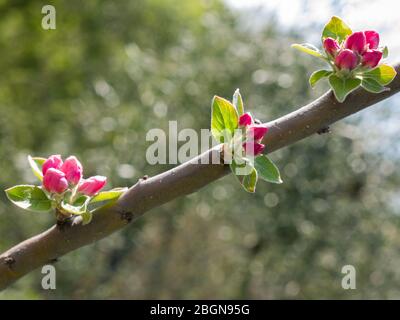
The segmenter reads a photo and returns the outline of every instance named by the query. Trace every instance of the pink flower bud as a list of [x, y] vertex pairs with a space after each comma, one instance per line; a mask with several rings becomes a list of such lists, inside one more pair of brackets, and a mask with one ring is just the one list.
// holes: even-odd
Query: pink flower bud
[[256, 141], [261, 140], [268, 131], [268, 128], [264, 125], [254, 125], [250, 127], [249, 128], [247, 134], [248, 138]]
[[52, 168], [56, 169], [60, 169], [63, 163], [62, 159], [60, 155], [52, 155], [43, 163], [42, 167], [42, 171], [43, 175], [45, 175], [48, 169]]
[[358, 54], [362, 54], [366, 49], [366, 37], [364, 33], [365, 32], [355, 32], [352, 34], [346, 39], [345, 44], [345, 48], [348, 49], [352, 50]]
[[68, 188], [68, 182], [66, 178], [64, 173], [61, 171], [53, 168], [49, 168], [46, 172], [43, 179], [43, 185], [44, 187], [48, 192], [61, 194], [62, 193]]
[[93, 196], [99, 192], [104, 186], [106, 183], [107, 178], [103, 176], [94, 176], [89, 178], [82, 181], [81, 182], [78, 188], [78, 192], [79, 192], [88, 196]]
[[366, 42], [369, 46], [369, 49], [377, 49], [379, 45], [380, 37], [378, 33], [374, 31], [365, 31], [364, 33], [366, 38]]
[[240, 125], [238, 126], [247, 126], [252, 124], [253, 123], [253, 119], [250, 113], [244, 113], [244, 114], [240, 116], [238, 124]]
[[345, 49], [338, 54], [335, 59], [335, 65], [340, 69], [346, 69], [350, 70], [354, 69], [357, 65], [358, 63], [358, 59], [355, 53], [349, 49]]
[[243, 143], [243, 147], [246, 153], [246, 154], [256, 156], [262, 153], [265, 148], [265, 145], [253, 141], [250, 141]]
[[75, 156], [71, 156], [66, 159], [61, 168], [61, 171], [65, 173], [66, 178], [70, 184], [74, 185], [78, 184], [82, 177], [82, 175], [83, 169], [81, 164]]
[[380, 51], [376, 50], [371, 50], [366, 52], [365, 52], [362, 57], [362, 65], [371, 68], [373, 68], [377, 66], [381, 59], [383, 54]]
[[324, 48], [328, 55], [333, 56], [335, 56], [338, 51], [340, 48], [340, 47], [337, 41], [332, 38], [329, 37], [325, 39], [323, 43]]

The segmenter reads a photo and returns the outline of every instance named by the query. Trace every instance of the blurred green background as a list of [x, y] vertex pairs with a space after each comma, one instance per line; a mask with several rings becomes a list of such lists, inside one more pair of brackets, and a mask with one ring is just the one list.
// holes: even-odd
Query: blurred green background
[[[77, 155], [85, 165], [86, 176], [96, 173], [110, 177], [108, 187], [133, 185], [143, 174], [154, 175], [168, 169], [167, 165], [149, 166], [145, 158], [146, 149], [151, 143], [145, 141], [146, 132], [152, 128], [168, 128], [168, 120], [177, 120], [179, 128], [209, 128], [211, 98], [215, 94], [229, 98], [238, 86], [241, 90], [247, 107], [260, 119], [267, 121], [289, 112], [319, 96], [328, 88], [325, 84], [312, 91], [306, 83], [309, 75], [319, 64], [313, 59], [291, 49], [290, 44], [304, 40], [304, 28], [282, 28], [273, 14], [258, 17], [264, 22], [253, 29], [246, 15], [218, 0], [51, 1], [0, 0], [0, 189], [35, 181], [26, 160], [27, 155], [46, 156], [56, 153]], [[62, 257], [57, 264], [57, 290], [42, 290], [40, 268], [0, 293], [0, 298], [49, 299], [94, 299], [98, 298], [147, 299], [157, 298], [240, 299], [400, 298], [400, 227], [398, 214], [400, 177], [397, 169], [400, 158], [395, 130], [390, 130], [389, 122], [399, 118], [393, 111], [398, 100], [390, 99], [383, 103], [333, 126], [332, 134], [315, 136], [270, 155], [281, 169], [284, 185], [259, 183], [256, 194], [246, 194], [230, 175], [194, 194], [155, 209], [125, 229], [103, 240]], [[55, 222], [52, 215], [27, 213], [14, 207], [0, 192], [0, 252], [4, 251], [15, 244], [50, 227]], [[41, 29], [41, 7], [52, 3], [57, 9], [57, 30]], [[357, 271], [357, 290], [343, 290], [341, 268], [350, 263]], [[321, 29], [319, 25], [309, 31], [318, 37]], [[386, 125], [382, 131], [377, 123]]]

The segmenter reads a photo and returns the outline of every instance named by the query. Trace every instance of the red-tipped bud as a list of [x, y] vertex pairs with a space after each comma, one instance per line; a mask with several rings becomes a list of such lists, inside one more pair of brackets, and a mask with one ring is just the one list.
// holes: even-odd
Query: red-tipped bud
[[256, 156], [262, 153], [265, 148], [265, 145], [253, 141], [249, 141], [242, 144], [246, 154], [249, 155]]
[[94, 176], [89, 178], [82, 181], [81, 182], [78, 188], [78, 192], [79, 192], [88, 196], [93, 196], [96, 194], [105, 186], [107, 178], [103, 176]]
[[374, 31], [366, 31], [364, 33], [366, 38], [366, 42], [368, 45], [370, 50], [371, 49], [377, 49], [379, 45], [380, 37], [378, 33]]
[[82, 165], [81, 164], [75, 156], [71, 156], [66, 159], [61, 168], [61, 171], [65, 173], [66, 178], [70, 184], [74, 185], [78, 184], [82, 177], [83, 171]]
[[362, 54], [366, 49], [366, 37], [364, 33], [365, 32], [355, 32], [352, 34], [346, 39], [345, 44], [345, 48], [348, 49], [352, 50], [358, 54]]
[[48, 192], [61, 194], [62, 193], [68, 188], [68, 182], [66, 178], [64, 173], [61, 171], [53, 168], [49, 168], [46, 172], [43, 178], [43, 185], [44, 187]]
[[358, 59], [355, 53], [349, 49], [345, 49], [338, 54], [335, 59], [335, 65], [340, 69], [345, 69], [350, 70], [354, 69], [357, 65], [358, 63]]
[[362, 65], [367, 67], [372, 68], [376, 67], [379, 63], [383, 55], [381, 51], [375, 50], [371, 50], [366, 52], [365, 52], [362, 57]]
[[253, 119], [250, 113], [243, 113], [245, 114], [241, 115], [238, 122], [239, 126], [247, 126], [252, 124], [253, 123]]
[[250, 140], [254, 140], [256, 141], [261, 140], [268, 131], [268, 128], [264, 125], [254, 125], [248, 128], [247, 136]]
[[340, 47], [337, 41], [332, 38], [329, 37], [325, 39], [323, 43], [324, 48], [327, 54], [333, 57], [335, 56], [340, 48]]
[[45, 175], [48, 169], [52, 168], [56, 169], [60, 169], [63, 163], [62, 159], [60, 155], [52, 155], [43, 163], [42, 167], [42, 171], [43, 175]]

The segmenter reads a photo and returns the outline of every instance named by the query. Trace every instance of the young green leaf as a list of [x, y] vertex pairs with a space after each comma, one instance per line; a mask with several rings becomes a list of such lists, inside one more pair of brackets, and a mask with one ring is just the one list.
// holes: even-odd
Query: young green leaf
[[312, 88], [313, 88], [320, 79], [330, 76], [333, 72], [328, 70], [318, 70], [314, 72], [310, 75], [309, 82]]
[[86, 196], [81, 196], [72, 204], [70, 204], [64, 200], [64, 201], [61, 202], [61, 207], [66, 211], [72, 214], [77, 215], [81, 215], [87, 211], [87, 208], [90, 197]]
[[[234, 160], [233, 160], [231, 164], [230, 163], [230, 168], [232, 172], [235, 176], [239, 182], [246, 191], [251, 193], [255, 192], [255, 189], [258, 178], [258, 176], [257, 172], [252, 164], [244, 159], [246, 163], [238, 165]], [[249, 172], [249, 174], [245, 175], [238, 175], [238, 173], [237, 169], [240, 168], [245, 168], [243, 167], [248, 166], [245, 171]]]
[[47, 160], [45, 158], [35, 157], [31, 157], [29, 154], [28, 156], [28, 161], [31, 167], [32, 171], [37, 178], [41, 181], [43, 180], [42, 167], [43, 163]]
[[333, 74], [329, 77], [329, 82], [331, 86], [335, 96], [337, 100], [341, 103], [343, 102], [349, 93], [350, 93], [359, 87], [361, 83], [361, 80], [356, 78], [346, 78], [348, 79], [341, 78]]
[[318, 48], [317, 48], [311, 44], [306, 43], [304, 44], [292, 44], [291, 47], [303, 52], [311, 55], [325, 60], [325, 59], [324, 55], [322, 55]]
[[[250, 174], [254, 166], [252, 162], [250, 162], [250, 160], [244, 157], [245, 158], [237, 159], [232, 159], [232, 163], [231, 163], [230, 167], [234, 175], [238, 177], [239, 178], [244, 176]], [[239, 160], [239, 164], [238, 162]]]
[[90, 203], [93, 203], [105, 201], [117, 200], [122, 194], [128, 190], [128, 188], [117, 188], [101, 192], [99, 193], [94, 197], [90, 200]]
[[85, 211], [85, 212], [81, 214], [82, 221], [82, 225], [86, 225], [91, 222], [93, 215], [90, 211]]
[[48, 211], [52, 209], [52, 204], [45, 193], [40, 187], [32, 185], [19, 185], [5, 190], [7, 196], [10, 201], [19, 207], [26, 210], [38, 212], [44, 212]]
[[243, 180], [242, 185], [247, 192], [254, 193], [256, 189], [256, 186], [258, 178], [258, 174], [256, 169], [254, 167], [249, 175], [244, 176]]
[[260, 178], [268, 182], [275, 183], [279, 184], [283, 182], [281, 179], [279, 170], [276, 166], [268, 157], [264, 155], [261, 155], [255, 158], [255, 168], [257, 171]]
[[325, 26], [322, 33], [322, 41], [326, 38], [330, 37], [336, 40], [340, 43], [345, 40], [347, 36], [348, 36], [353, 33], [352, 32], [351, 28], [338, 17], [334, 15], [331, 19]]
[[235, 130], [238, 126], [238, 114], [235, 108], [232, 103], [225, 99], [215, 95], [212, 101], [211, 124], [211, 131], [215, 139], [220, 142], [223, 143], [225, 139], [225, 134], [229, 134], [232, 138]]
[[383, 55], [382, 53], [382, 59], [383, 59], [387, 58], [389, 53], [388, 48], [389, 47], [385, 46], [382, 51]]
[[236, 89], [233, 96], [233, 104], [236, 109], [237, 109], [239, 116], [243, 115], [244, 113], [244, 106], [242, 97], [240, 93], [239, 89]]
[[381, 92], [389, 90], [389, 89], [383, 86], [375, 80], [371, 78], [364, 78], [363, 80], [362, 78], [361, 86], [366, 90], [373, 93], [381, 93]]
[[383, 86], [384, 86], [388, 84], [393, 80], [396, 75], [396, 71], [392, 66], [384, 64], [381, 64], [381, 65], [370, 71], [363, 73], [362, 76], [364, 79], [367, 78], [372, 79], [376, 81]]

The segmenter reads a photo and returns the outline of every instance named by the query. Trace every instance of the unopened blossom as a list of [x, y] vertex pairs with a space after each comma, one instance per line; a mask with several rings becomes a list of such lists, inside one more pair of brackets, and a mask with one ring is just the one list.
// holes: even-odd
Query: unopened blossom
[[268, 131], [268, 129], [265, 125], [261, 125], [261, 124], [259, 125], [254, 125], [248, 128], [247, 136], [248, 138], [256, 141], [261, 140]]
[[368, 44], [368, 48], [371, 49], [377, 49], [379, 45], [380, 38], [379, 34], [375, 31], [366, 31], [364, 32], [366, 39], [366, 43]]
[[50, 157], [46, 159], [42, 166], [42, 171], [43, 175], [45, 175], [48, 169], [52, 168], [56, 169], [60, 169], [63, 163], [62, 159], [60, 155], [51, 155]]
[[246, 133], [246, 140], [242, 145], [247, 156], [248, 155], [256, 156], [262, 153], [265, 147], [266, 146], [260, 143], [263, 138], [268, 131], [268, 127], [262, 124], [253, 124], [249, 126], [248, 127]]
[[93, 196], [99, 192], [105, 185], [107, 180], [107, 178], [103, 176], [95, 176], [91, 177], [81, 181], [78, 188], [78, 192], [88, 196]]
[[364, 33], [365, 32], [355, 32], [352, 34], [346, 39], [345, 44], [345, 48], [354, 51], [355, 53], [362, 54], [366, 49], [366, 37]]
[[325, 39], [323, 43], [324, 48], [327, 53], [328, 54], [333, 57], [336, 55], [340, 48], [340, 47], [337, 41], [334, 39], [330, 37], [329, 37]]
[[265, 148], [265, 145], [254, 141], [248, 141], [242, 144], [246, 154], [249, 155], [256, 156], [262, 153]]
[[62, 193], [68, 189], [68, 182], [63, 172], [57, 169], [51, 168], [49, 168], [46, 172], [43, 178], [43, 186], [48, 192], [53, 193], [61, 194]]
[[377, 66], [382, 58], [382, 52], [377, 50], [370, 50], [366, 52], [365, 52], [362, 57], [362, 65], [371, 68], [373, 68]]
[[252, 124], [253, 123], [253, 119], [250, 113], [245, 113], [239, 117], [239, 121], [238, 122], [239, 126], [247, 126]]
[[338, 68], [342, 70], [343, 69], [352, 70], [357, 66], [358, 62], [358, 58], [356, 54], [351, 50], [349, 49], [345, 49], [338, 54], [335, 59], [335, 64]]
[[61, 168], [61, 171], [65, 173], [66, 178], [71, 185], [75, 185], [79, 183], [82, 177], [83, 173], [83, 169], [81, 164], [78, 159], [74, 156], [71, 156], [66, 159]]

